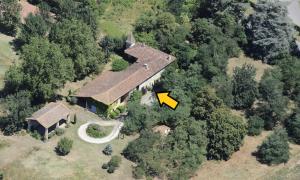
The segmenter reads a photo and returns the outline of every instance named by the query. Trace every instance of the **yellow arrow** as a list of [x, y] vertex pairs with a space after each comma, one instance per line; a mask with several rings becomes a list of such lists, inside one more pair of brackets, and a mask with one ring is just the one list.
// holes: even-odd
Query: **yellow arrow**
[[164, 104], [171, 108], [171, 109], [175, 110], [177, 107], [179, 103], [178, 101], [173, 98], [169, 96], [170, 92], [156, 92], [156, 95], [160, 105], [161, 107]]

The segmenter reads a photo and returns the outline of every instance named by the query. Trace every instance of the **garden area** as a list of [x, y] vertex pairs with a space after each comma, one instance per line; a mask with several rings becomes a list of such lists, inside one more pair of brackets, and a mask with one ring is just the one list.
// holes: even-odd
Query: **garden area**
[[111, 126], [101, 127], [100, 125], [96, 124], [92, 124], [88, 125], [88, 126], [86, 130], [87, 135], [91, 137], [97, 138], [101, 138], [106, 136], [110, 133], [112, 132], [113, 128], [113, 126]]

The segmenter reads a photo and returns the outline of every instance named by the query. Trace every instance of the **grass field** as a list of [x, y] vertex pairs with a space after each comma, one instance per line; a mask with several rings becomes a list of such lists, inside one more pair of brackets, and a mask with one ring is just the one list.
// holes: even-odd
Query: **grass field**
[[[36, 140], [29, 136], [14, 136], [6, 137], [0, 135], [0, 143], [3, 139], [11, 145], [0, 150], [0, 169], [4, 170], [4, 176], [8, 179], [20, 179], [20, 173], [22, 173], [22, 180], [26, 180], [37, 179], [41, 180], [48, 179], [99, 179], [103, 180], [114, 179], [124, 179], [122, 180], [132, 179], [132, 167], [133, 163], [122, 157], [122, 161], [120, 167], [116, 170], [114, 174], [108, 174], [105, 170], [101, 169], [102, 164], [108, 162], [111, 156], [106, 156], [101, 152], [107, 144], [99, 144], [101, 145], [87, 143], [79, 139], [77, 132], [78, 127], [88, 121], [88, 119], [83, 120], [78, 118], [78, 123], [68, 128], [63, 136], [70, 138], [74, 141], [71, 153], [66, 156], [57, 156], [54, 150], [58, 141], [61, 137], [57, 136], [53, 137], [46, 143]], [[128, 136], [123, 139], [116, 139], [111, 142], [110, 143], [113, 149], [113, 155], [119, 155], [129, 142], [137, 137]]]
[[253, 65], [256, 69], [256, 76], [255, 78], [257, 82], [259, 82], [264, 73], [265, 70], [273, 67], [269, 65], [264, 63], [263, 64], [261, 60], [255, 60], [251, 58], [247, 57], [242, 53], [238, 58], [232, 58], [228, 60], [227, 73], [230, 77], [231, 75], [232, 77], [235, 66], [236, 67], [241, 67], [245, 64], [249, 64]]
[[241, 180], [239, 179], [248, 180], [258, 179], [263, 180], [272, 180], [276, 179], [280, 180], [287, 179], [291, 180], [295, 180], [300, 178], [300, 146], [298, 145], [290, 144], [290, 148], [291, 158], [288, 163], [273, 166], [269, 166], [259, 163], [256, 159], [252, 154], [262, 142], [271, 132], [264, 131], [260, 136], [255, 137], [251, 137], [247, 136], [245, 139], [244, 144], [239, 151], [233, 154], [230, 160], [226, 161], [209, 161], [205, 162], [192, 179], [195, 180], [207, 180], [205, 179], [214, 180]]
[[13, 39], [13, 37], [7, 36], [3, 34], [0, 33], [0, 88], [2, 88], [4, 83], [3, 82], [4, 75], [5, 73], [8, 69], [11, 64], [18, 59], [17, 55], [15, 53], [12, 48], [11, 43]]
[[100, 29], [101, 32], [105, 34], [109, 35], [113, 37], [121, 37], [128, 34], [133, 29], [133, 25], [138, 17], [143, 13], [152, 8], [148, 1], [135, 1], [130, 8], [123, 7], [120, 5], [113, 5], [113, 3], [111, 3], [107, 4], [106, 10], [99, 21]]

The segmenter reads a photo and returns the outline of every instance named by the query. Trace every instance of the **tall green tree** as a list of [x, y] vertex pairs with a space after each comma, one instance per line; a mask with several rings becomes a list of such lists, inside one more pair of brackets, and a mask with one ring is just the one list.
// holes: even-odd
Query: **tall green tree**
[[234, 97], [234, 107], [239, 109], [246, 108], [250, 108], [254, 102], [256, 98], [257, 94], [257, 84], [255, 80], [255, 77], [256, 71], [254, 67], [250, 65], [249, 65], [244, 64], [242, 68], [238, 67], [234, 69], [233, 82], [233, 91], [232, 93]]
[[265, 0], [259, 0], [254, 6], [255, 13], [249, 17], [248, 22], [246, 26], [247, 34], [248, 39], [250, 43], [250, 52], [255, 58], [262, 59], [267, 63], [274, 64], [274, 59], [283, 55], [291, 53], [291, 45], [294, 40], [293, 35], [294, 35], [293, 31], [294, 29], [290, 19], [289, 20], [287, 9], [285, 5], [281, 3], [277, 0], [273, 1]]
[[200, 90], [193, 101], [192, 107], [191, 114], [196, 120], [208, 120], [211, 118], [211, 114], [217, 109], [223, 106], [223, 104], [222, 100], [218, 98], [213, 90], [213, 89], [207, 87], [202, 90]]
[[15, 35], [17, 31], [17, 28], [21, 21], [20, 19], [20, 15], [21, 7], [17, 0], [0, 0], [0, 23], [1, 29], [5, 32], [10, 35]]
[[38, 38], [36, 37], [31, 39], [28, 45], [23, 46], [22, 53], [21, 57], [23, 61], [19, 68], [13, 69], [7, 73], [7, 80], [6, 84], [11, 86], [12, 85], [21, 89], [25, 89], [30, 91], [37, 101], [39, 100], [43, 101], [54, 97], [55, 91], [63, 86], [67, 80], [73, 80], [74, 76], [73, 65], [71, 60], [64, 57], [58, 45], [51, 43], [47, 40], [43, 38]]
[[4, 117], [1, 117], [1, 123], [3, 127], [3, 133], [7, 135], [11, 135], [16, 132], [21, 130], [26, 127], [26, 118], [30, 116], [34, 109], [31, 104], [31, 102], [32, 98], [30, 92], [26, 91], [19, 91], [18, 93], [11, 95], [8, 96], [4, 99], [2, 99], [5, 108], [7, 113]]
[[75, 75], [76, 79], [82, 79], [87, 75], [99, 71], [99, 66], [103, 60], [103, 55], [98, 46], [88, 25], [80, 21], [72, 19], [74, 20], [65, 20], [56, 24], [52, 29], [49, 36], [50, 41], [59, 44], [62, 51], [66, 58], [72, 59], [74, 66]]
[[288, 137], [286, 132], [285, 129], [276, 129], [273, 134], [270, 135], [262, 144], [263, 145], [258, 146], [257, 156], [259, 161], [266, 164], [271, 165], [275, 164], [286, 163], [289, 159], [289, 150]]
[[277, 122], [282, 122], [285, 118], [287, 113], [286, 109], [288, 101], [288, 99], [287, 98], [283, 96], [283, 89], [282, 74], [279, 69], [273, 69], [265, 72], [260, 82], [259, 87], [260, 96], [262, 101], [264, 101], [265, 102], [260, 103], [257, 109], [260, 115], [265, 121], [265, 128], [267, 129], [271, 129], [275, 126]]
[[287, 121], [287, 127], [286, 125], [287, 131], [289, 136], [295, 143], [300, 144], [300, 115], [299, 113], [296, 113], [292, 114], [290, 118]]
[[224, 160], [228, 160], [233, 153], [239, 149], [243, 142], [243, 140], [247, 132], [246, 125], [242, 118], [232, 115], [228, 109], [223, 108], [219, 108], [212, 112], [211, 117], [207, 122], [207, 126], [208, 138], [209, 139], [207, 149], [207, 158], [210, 159]]

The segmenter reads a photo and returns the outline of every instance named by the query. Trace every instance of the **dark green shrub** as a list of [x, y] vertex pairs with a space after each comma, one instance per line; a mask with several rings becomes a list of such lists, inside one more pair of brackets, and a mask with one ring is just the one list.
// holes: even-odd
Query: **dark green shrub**
[[105, 163], [102, 165], [102, 169], [108, 169], [108, 165], [109, 164]]
[[294, 114], [288, 119], [287, 124], [287, 131], [289, 136], [295, 143], [300, 144], [300, 114]]
[[256, 154], [258, 159], [261, 163], [264, 163], [270, 165], [275, 164], [286, 163], [289, 159], [289, 150], [288, 137], [286, 132], [285, 129], [276, 129], [273, 134], [272, 134], [263, 142], [261, 146], [258, 147], [258, 150]]
[[86, 130], [86, 133], [90, 136], [96, 138], [100, 138], [105, 136], [107, 134], [104, 132], [104, 128], [103, 130], [100, 125], [96, 124], [92, 124], [88, 125], [88, 126]]
[[125, 69], [129, 66], [129, 63], [121, 58], [115, 58], [112, 63], [112, 70], [115, 71], [121, 71]]
[[0, 180], [3, 180], [4, 176], [2, 171], [0, 171]]
[[75, 113], [74, 118], [72, 123], [75, 124], [77, 123], [77, 115]]
[[251, 116], [250, 118], [249, 116], [248, 123], [248, 135], [253, 136], [260, 135], [261, 131], [262, 132], [264, 125], [264, 120], [258, 116]]
[[109, 166], [107, 172], [111, 174], [112, 172], [113, 174], [116, 168], [113, 166]]
[[68, 154], [72, 148], [73, 144], [73, 140], [69, 139], [65, 137], [61, 139], [60, 140], [57, 145], [56, 150], [57, 154], [64, 156]]
[[106, 155], [111, 155], [113, 151], [112, 148], [112, 147], [109, 143], [103, 150], [102, 152]]
[[134, 169], [133, 173], [133, 177], [136, 179], [142, 179], [144, 177], [145, 173], [143, 169], [144, 168], [142, 168], [139, 166], [138, 166]]
[[56, 130], [55, 128], [55, 134], [58, 136], [60, 136], [64, 134], [65, 132], [65, 130], [61, 128], [57, 128]]

